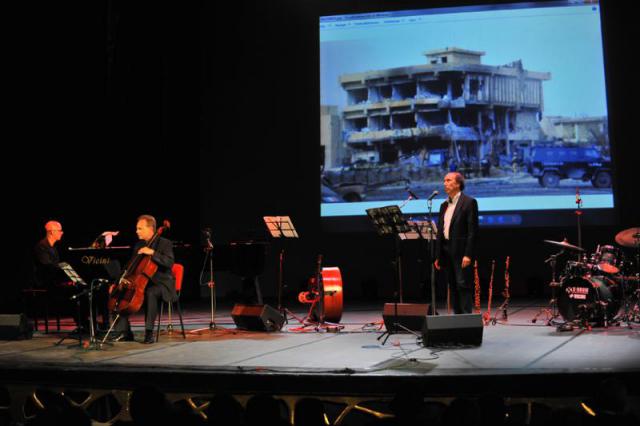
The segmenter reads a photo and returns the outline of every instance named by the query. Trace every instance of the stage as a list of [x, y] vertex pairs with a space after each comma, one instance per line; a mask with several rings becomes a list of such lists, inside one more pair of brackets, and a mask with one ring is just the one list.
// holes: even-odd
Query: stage
[[[448, 398], [465, 395], [472, 396], [491, 391], [513, 398], [578, 398], [591, 396], [602, 378], [614, 376], [623, 380], [636, 399], [640, 392], [640, 324], [562, 331], [545, 324], [544, 315], [534, 324], [530, 321], [547, 301], [520, 300], [513, 302], [508, 311], [508, 320], [484, 327], [481, 347], [424, 348], [418, 335], [393, 333], [383, 345], [382, 304], [361, 304], [346, 308], [341, 323], [345, 327], [337, 332], [318, 331], [313, 327], [304, 328], [292, 317], [280, 332], [239, 331], [230, 317], [230, 307], [219, 308], [215, 316], [216, 328], [209, 331], [210, 311], [202, 303], [184, 307], [187, 338], [182, 337], [177, 314], [172, 315], [173, 332], [168, 334], [164, 320], [159, 343], [142, 345], [143, 317], [135, 315], [132, 322], [137, 341], [106, 344], [101, 349], [79, 348], [77, 340], [69, 338], [56, 345], [74, 325], [71, 319], [63, 319], [63, 332], [46, 334], [36, 331], [32, 339], [0, 342], [0, 374], [10, 393], [21, 396], [12, 400], [12, 410], [28, 412], [29, 400], [40, 389], [53, 389], [60, 392], [83, 391], [90, 396], [81, 404], [88, 405], [109, 394], [125, 405], [125, 395], [135, 387], [146, 384], [158, 387], [176, 400], [187, 399], [196, 411], [206, 406], [206, 397], [222, 392], [247, 396], [261, 391], [285, 397], [312, 395], [326, 400], [341, 401], [353, 410], [367, 401], [390, 399], [398, 390], [412, 388], [430, 398]], [[296, 317], [304, 317], [305, 311], [295, 310]], [[447, 313], [443, 306], [438, 312]]]
[[[635, 323], [566, 331], [559, 331], [546, 323], [544, 314], [535, 324], [530, 321], [543, 305], [543, 301], [518, 301], [509, 308], [507, 320], [484, 326], [482, 346], [427, 348], [421, 344], [422, 337], [407, 333], [391, 335], [383, 345], [382, 306], [362, 305], [345, 310], [341, 323], [345, 327], [337, 332], [318, 331], [312, 326], [302, 328], [297, 320], [291, 317], [279, 333], [237, 330], [231, 318], [229, 308], [218, 309], [215, 317], [216, 329], [209, 330], [210, 314], [203, 305], [184, 308], [187, 339], [182, 338], [178, 317], [174, 311], [172, 334], [166, 331], [166, 314], [159, 342], [152, 345], [141, 345], [142, 316], [136, 315], [132, 321], [137, 341], [106, 344], [100, 350], [79, 348], [77, 340], [69, 338], [56, 345], [64, 333], [35, 333], [31, 340], [0, 342], [0, 364], [5, 378], [20, 378], [20, 382], [29, 381], [29, 375], [17, 372], [38, 371], [38, 384], [47, 376], [59, 378], [59, 372], [64, 371], [65, 380], [74, 385], [86, 384], [87, 374], [92, 374], [91, 384], [109, 386], [115, 373], [126, 372], [126, 376], [178, 374], [185, 380], [158, 381], [179, 390], [203, 389], [225, 391], [255, 390], [268, 390], [261, 384], [264, 377], [293, 378], [306, 377], [304, 381], [284, 380], [278, 384], [278, 391], [354, 394], [389, 392], [389, 383], [415, 378], [424, 384], [446, 378], [452, 390], [464, 391], [464, 384], [490, 376], [501, 382], [514, 376], [533, 381], [547, 375], [575, 377], [596, 374], [624, 374], [637, 375], [640, 370], [640, 324]], [[327, 387], [306, 389], [304, 383], [331, 376]], [[576, 390], [562, 386], [545, 389], [545, 393], [574, 394]], [[521, 383], [506, 386], [509, 393], [519, 393]], [[63, 329], [72, 328], [71, 320], [63, 320]], [[440, 393], [438, 389], [426, 385], [426, 392]], [[305, 313], [297, 310], [295, 314], [300, 319]], [[220, 377], [233, 378], [228, 382]]]

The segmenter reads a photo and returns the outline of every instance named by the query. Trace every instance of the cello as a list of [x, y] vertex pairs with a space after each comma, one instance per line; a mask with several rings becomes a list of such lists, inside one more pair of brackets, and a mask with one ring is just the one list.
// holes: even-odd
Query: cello
[[[136, 254], [130, 261], [117, 283], [112, 289], [108, 303], [109, 310], [118, 314], [131, 314], [137, 312], [143, 304], [146, 286], [158, 269], [158, 265], [152, 261], [152, 255]], [[170, 224], [168, 220], [164, 220], [163, 226], [159, 227], [153, 236], [144, 247], [149, 247], [161, 236], [163, 232], [170, 228]]]

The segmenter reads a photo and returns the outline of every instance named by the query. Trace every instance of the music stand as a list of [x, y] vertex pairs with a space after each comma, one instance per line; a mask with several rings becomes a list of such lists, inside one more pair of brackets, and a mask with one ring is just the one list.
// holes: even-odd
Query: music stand
[[[59, 341], [55, 343], [56, 346], [61, 344], [66, 338], [74, 338], [78, 339], [78, 346], [83, 347], [82, 337], [81, 314], [81, 307], [79, 294], [75, 294], [69, 299], [75, 300], [77, 312], [77, 319], [78, 323], [76, 328], [62, 337]], [[87, 283], [80, 277], [70, 264], [63, 262], [56, 264], [67, 276], [74, 284], [76, 288], [80, 285], [86, 287]]]
[[396, 267], [396, 280], [397, 286], [394, 299], [394, 321], [392, 326], [392, 330], [387, 330], [377, 339], [379, 340], [386, 335], [382, 343], [384, 345], [390, 335], [397, 333], [398, 328], [401, 328], [412, 334], [417, 334], [402, 325], [398, 323], [398, 318], [397, 305], [403, 302], [402, 287], [402, 257], [400, 247], [400, 241], [406, 238], [407, 234], [411, 233], [412, 229], [404, 218], [398, 205], [393, 205], [377, 208], [367, 209], [366, 211], [374, 226], [378, 235], [383, 236], [390, 235], [394, 237], [395, 245], [396, 259], [395, 263]]
[[74, 285], [78, 285], [87, 286], [87, 284], [77, 273], [70, 264], [64, 262], [60, 262], [57, 266], [61, 269], [74, 284]]
[[[263, 219], [272, 238], [277, 239], [287, 239], [300, 238], [289, 216], [264, 216]], [[302, 320], [298, 318], [289, 310], [283, 306], [282, 302], [283, 290], [284, 286], [283, 279], [283, 268], [285, 256], [285, 252], [284, 243], [282, 244], [279, 256], [278, 285], [278, 303], [277, 308], [283, 316], [285, 323], [288, 323], [288, 314], [302, 324]]]
[[[418, 239], [429, 240], [435, 238], [435, 234], [432, 238], [432, 232], [430, 231], [430, 225], [428, 221], [416, 220], [408, 220], [407, 223], [411, 230], [408, 232], [399, 234], [400, 239], [405, 240], [413, 240]], [[436, 227], [435, 222], [431, 226]]]
[[430, 219], [428, 220], [409, 220], [408, 224], [412, 230], [410, 233], [400, 234], [400, 239], [418, 239], [428, 241], [428, 251], [430, 267], [430, 275], [432, 308], [431, 311], [432, 315], [435, 315], [435, 288], [433, 283], [435, 282], [435, 270], [433, 266], [434, 250], [433, 245], [436, 239], [437, 229], [436, 223]]

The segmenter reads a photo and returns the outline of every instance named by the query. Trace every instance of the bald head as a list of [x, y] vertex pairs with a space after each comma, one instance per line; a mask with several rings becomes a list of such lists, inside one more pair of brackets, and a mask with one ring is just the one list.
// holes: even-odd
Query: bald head
[[52, 246], [58, 241], [62, 238], [63, 233], [62, 226], [59, 222], [55, 221], [50, 221], [45, 224], [46, 236], [47, 239]]
[[51, 220], [53, 221], [50, 221], [45, 224], [45, 229], [47, 232], [52, 231], [58, 230], [62, 230], [62, 226], [59, 222], [55, 221]]

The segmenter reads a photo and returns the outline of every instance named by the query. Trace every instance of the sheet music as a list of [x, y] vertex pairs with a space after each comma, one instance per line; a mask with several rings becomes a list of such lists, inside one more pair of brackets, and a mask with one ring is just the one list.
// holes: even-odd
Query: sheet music
[[429, 225], [429, 221], [425, 220], [410, 220], [406, 221], [411, 229], [409, 232], [399, 234], [400, 239], [405, 240], [421, 239], [430, 240], [431, 238], [436, 239], [436, 226], [434, 221], [431, 222], [433, 227], [433, 236], [431, 235], [431, 231]]
[[118, 235], [120, 231], [105, 231], [97, 237], [91, 245], [92, 248], [104, 248], [109, 247], [114, 237]]
[[69, 264], [65, 262], [60, 262], [57, 266], [64, 271], [67, 276], [75, 283], [80, 285], [87, 286], [87, 284], [77, 273], [70, 264]]
[[266, 225], [272, 237], [277, 238], [285, 237], [288, 238], [299, 238], [298, 234], [294, 227], [292, 222], [289, 216], [265, 216], [263, 218]]

